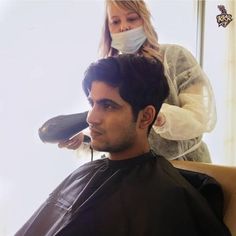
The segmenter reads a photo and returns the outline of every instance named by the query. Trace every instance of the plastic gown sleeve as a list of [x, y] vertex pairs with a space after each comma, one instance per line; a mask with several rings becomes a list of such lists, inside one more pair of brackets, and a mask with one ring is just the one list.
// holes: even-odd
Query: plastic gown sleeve
[[[173, 50], [172, 54], [168, 59], [168, 51], [166, 54], [166, 61], [164, 61], [164, 65], [168, 68], [166, 75], [172, 83], [170, 86], [170, 94], [175, 93], [179, 106], [166, 103], [162, 104], [161, 112], [165, 117], [166, 120], [163, 126], [158, 127], [154, 124], [154, 130], [163, 138], [171, 140], [188, 140], [200, 136], [205, 132], [209, 132], [214, 128], [216, 121], [216, 114], [214, 97], [211, 86], [206, 75], [198, 64], [193, 56], [185, 49], [179, 46]], [[176, 85], [176, 88], [172, 85]]]

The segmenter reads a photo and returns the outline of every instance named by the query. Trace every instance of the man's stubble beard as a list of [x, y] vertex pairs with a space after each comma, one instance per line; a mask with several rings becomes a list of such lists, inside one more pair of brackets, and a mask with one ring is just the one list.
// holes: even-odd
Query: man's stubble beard
[[136, 124], [134, 121], [129, 127], [128, 129], [125, 129], [124, 134], [120, 136], [119, 140], [114, 140], [111, 144], [108, 140], [107, 142], [102, 144], [103, 145], [93, 145], [93, 141], [91, 144], [91, 146], [94, 150], [103, 152], [116, 153], [124, 151], [132, 147], [135, 142], [136, 137], [135, 126], [136, 128]]

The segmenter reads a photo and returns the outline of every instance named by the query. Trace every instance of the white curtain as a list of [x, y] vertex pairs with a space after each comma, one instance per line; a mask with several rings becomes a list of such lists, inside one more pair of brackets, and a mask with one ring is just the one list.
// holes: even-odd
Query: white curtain
[[[235, 41], [236, 27], [235, 23], [236, 19], [236, 1], [232, 0], [216, 1], [206, 0], [205, 17], [204, 46], [203, 67], [210, 79], [215, 94], [217, 114], [217, 123], [215, 128], [211, 133], [206, 135], [205, 139], [209, 146], [213, 163], [231, 165], [236, 165], [236, 125], [235, 127], [236, 109], [235, 91], [236, 85], [236, 50]], [[221, 14], [218, 8], [218, 5], [224, 5], [227, 13], [233, 15], [233, 20], [226, 27], [218, 26], [216, 19], [217, 15]]]
[[236, 98], [235, 94], [236, 84], [236, 47], [235, 43], [236, 35], [236, 1], [232, 0], [227, 3], [229, 13], [228, 13], [232, 15], [234, 20], [228, 25], [227, 38], [226, 61], [225, 69], [227, 76], [227, 89], [228, 93], [226, 93], [226, 104], [225, 102], [227, 116], [226, 131], [224, 139], [225, 150], [227, 162], [233, 164], [231, 165], [236, 165], [236, 127], [235, 123], [236, 119]]

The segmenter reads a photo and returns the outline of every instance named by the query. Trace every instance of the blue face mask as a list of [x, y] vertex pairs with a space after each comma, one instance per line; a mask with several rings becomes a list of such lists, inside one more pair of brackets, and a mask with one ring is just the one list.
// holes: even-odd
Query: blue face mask
[[147, 38], [144, 31], [143, 26], [141, 26], [134, 29], [126, 31], [119, 33], [115, 33], [111, 34], [112, 41], [111, 46], [113, 48], [117, 49], [119, 52], [127, 54], [130, 53], [132, 54], [137, 52], [141, 46], [142, 46], [146, 39]]

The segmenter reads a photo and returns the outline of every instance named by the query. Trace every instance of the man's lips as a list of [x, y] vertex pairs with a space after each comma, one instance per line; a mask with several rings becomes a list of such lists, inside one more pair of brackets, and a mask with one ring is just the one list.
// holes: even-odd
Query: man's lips
[[102, 131], [101, 131], [96, 128], [89, 128], [90, 132], [91, 138], [96, 138], [98, 136], [102, 135]]

